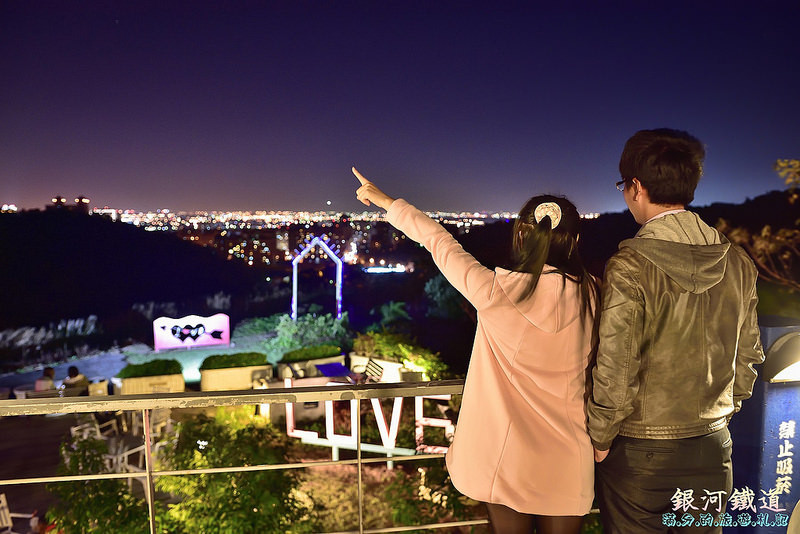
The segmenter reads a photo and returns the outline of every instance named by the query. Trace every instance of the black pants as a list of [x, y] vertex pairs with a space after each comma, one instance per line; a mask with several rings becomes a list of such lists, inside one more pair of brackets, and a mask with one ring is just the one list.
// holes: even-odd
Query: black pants
[[[606, 459], [597, 465], [596, 492], [605, 534], [685, 533], [722, 533], [722, 527], [699, 526], [718, 516], [731, 494], [733, 483], [731, 456], [732, 443], [729, 432], [726, 428], [710, 434], [693, 438], [662, 440], [629, 438], [621, 436], [616, 438]], [[687, 513], [697, 518], [691, 527], [676, 526]]]

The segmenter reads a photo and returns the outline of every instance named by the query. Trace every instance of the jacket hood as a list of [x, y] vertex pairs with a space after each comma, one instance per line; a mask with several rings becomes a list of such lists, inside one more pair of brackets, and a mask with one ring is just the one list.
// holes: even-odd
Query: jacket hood
[[702, 221], [695, 213], [686, 211], [667, 215], [644, 224], [635, 237], [621, 242], [619, 248], [630, 248], [652, 263], [682, 288], [693, 293], [701, 293], [718, 284], [724, 276], [731, 244], [725, 236]]
[[580, 318], [580, 285], [565, 278], [559, 273], [547, 273], [554, 268], [544, 264], [543, 273], [540, 277], [532, 297], [525, 298], [525, 292], [531, 279], [531, 274], [506, 270], [501, 268], [496, 269], [496, 283], [521, 315], [540, 330], [550, 333], [554, 333], [562, 330]]

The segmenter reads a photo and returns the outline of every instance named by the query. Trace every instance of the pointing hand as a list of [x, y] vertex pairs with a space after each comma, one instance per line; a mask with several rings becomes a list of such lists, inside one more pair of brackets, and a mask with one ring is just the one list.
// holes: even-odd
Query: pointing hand
[[387, 210], [395, 200], [384, 193], [380, 189], [367, 179], [354, 167], [351, 168], [352, 172], [359, 181], [361, 185], [356, 191], [357, 199], [369, 207], [372, 204]]

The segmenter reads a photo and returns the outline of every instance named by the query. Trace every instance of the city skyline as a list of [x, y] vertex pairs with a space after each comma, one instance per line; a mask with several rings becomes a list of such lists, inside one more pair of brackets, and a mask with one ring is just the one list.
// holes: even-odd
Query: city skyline
[[406, 198], [425, 210], [513, 212], [532, 194], [548, 192], [569, 196], [582, 212], [623, 212], [625, 203], [613, 187], [621, 145], [637, 129], [667, 126], [689, 130], [707, 144], [708, 155], [694, 204], [737, 203], [783, 186], [772, 165], [776, 159], [798, 157], [800, 101], [795, 97], [800, 51], [792, 39], [800, 11], [796, 2], [772, 2], [767, 5], [679, 2], [657, 7], [631, 4], [601, 5], [579, 2], [559, 6], [433, 2], [320, 4], [261, 2], [230, 7], [211, 2], [162, 4], [147, 1], [120, 5], [11, 1], [0, 4], [0, 65], [6, 75], [0, 87], [0, 202], [28, 209], [46, 206], [52, 195], [88, 195], [94, 205], [146, 211], [363, 211], [353, 194], [357, 184], [348, 170], [353, 164], [393, 196]]

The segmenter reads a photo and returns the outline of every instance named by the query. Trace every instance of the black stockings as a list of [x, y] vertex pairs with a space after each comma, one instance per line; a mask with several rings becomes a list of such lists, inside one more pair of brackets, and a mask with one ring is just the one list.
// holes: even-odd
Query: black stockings
[[493, 534], [532, 534], [536, 525], [536, 534], [579, 534], [583, 520], [583, 516], [537, 516], [521, 513], [503, 505], [490, 503], [486, 503], [491, 527]]

